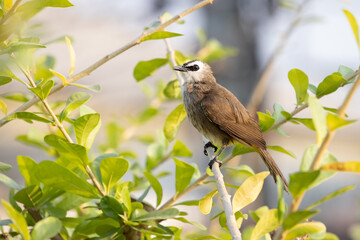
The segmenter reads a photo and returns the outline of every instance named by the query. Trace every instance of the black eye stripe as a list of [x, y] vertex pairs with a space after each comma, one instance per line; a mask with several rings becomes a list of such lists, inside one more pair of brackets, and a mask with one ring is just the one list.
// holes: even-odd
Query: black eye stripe
[[190, 71], [198, 71], [200, 69], [198, 65], [196, 64], [191, 66], [186, 66], [186, 68]]

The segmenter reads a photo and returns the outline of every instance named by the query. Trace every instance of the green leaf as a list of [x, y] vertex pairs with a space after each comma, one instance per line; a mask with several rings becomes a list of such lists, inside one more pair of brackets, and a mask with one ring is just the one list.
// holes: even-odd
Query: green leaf
[[37, 164], [32, 158], [25, 156], [18, 156], [17, 159], [17, 161], [19, 168], [20, 173], [23, 175], [25, 182], [26, 186], [37, 185], [38, 185], [39, 181], [34, 174]]
[[236, 143], [234, 148], [233, 149], [232, 156], [242, 155], [250, 152], [254, 152], [254, 149], [250, 147], [244, 145], [240, 143]]
[[326, 231], [326, 227], [323, 223], [317, 222], [305, 222], [307, 223], [302, 223], [297, 225], [284, 234], [285, 236], [284, 240], [292, 240], [302, 236], [309, 235], [310, 237], [313, 235], [317, 235], [316, 239], [321, 239], [321, 236], [325, 236]]
[[149, 145], [147, 149], [146, 169], [149, 171], [152, 169], [161, 161], [166, 157], [166, 152], [168, 144], [168, 143], [162, 131], [159, 131], [157, 136], [158, 138], [157, 142], [155, 142]]
[[0, 76], [0, 86], [10, 83], [12, 80], [12, 78], [10, 77], [4, 76]]
[[183, 120], [185, 119], [187, 115], [183, 104], [180, 104], [169, 114], [165, 121], [163, 131], [164, 129], [164, 134], [166, 138], [169, 142], [173, 141], [178, 131], [178, 129]]
[[36, 88], [29, 88], [29, 90], [30, 90], [41, 99], [43, 100], [47, 98], [51, 90], [54, 85], [54, 81], [52, 80], [42, 81]]
[[307, 127], [311, 130], [316, 131], [313, 121], [311, 118], [294, 118], [290, 119], [293, 120], [297, 122], [299, 122], [306, 126]]
[[82, 179], [74, 173], [66, 168], [54, 162], [50, 161], [43, 161], [39, 163], [35, 169], [35, 173], [39, 180], [46, 185], [55, 188], [62, 190], [66, 192], [71, 193], [85, 197], [92, 198], [98, 198], [98, 193], [95, 187], [86, 181]]
[[175, 144], [174, 144], [172, 152], [172, 156], [179, 157], [190, 157], [192, 156], [192, 152], [190, 150], [185, 144], [178, 140], [176, 140]]
[[9, 171], [12, 167], [10, 164], [5, 164], [7, 163], [0, 162], [0, 171], [5, 172]]
[[323, 203], [324, 202], [329, 200], [337, 196], [347, 192], [355, 188], [357, 186], [353, 185], [350, 185], [337, 190], [334, 192], [329, 194], [325, 197], [317, 201], [306, 208], [306, 210], [309, 210]]
[[8, 47], [4, 49], [0, 52], [0, 56], [2, 54], [10, 54], [19, 51], [28, 49], [39, 48], [45, 48], [47, 47], [38, 43], [29, 42], [21, 41], [16, 41], [18, 42], [11, 43], [11, 44], [7, 46]]
[[351, 75], [352, 76], [354, 74], [354, 70], [346, 66], [342, 65], [340, 65], [338, 69], [338, 71], [346, 80], [347, 78], [347, 82], [345, 84], [351, 83], [356, 80], [355, 76], [351, 79], [349, 79]]
[[149, 40], [154, 40], [170, 38], [175, 37], [182, 36], [183, 34], [174, 33], [172, 32], [162, 31], [158, 31], [142, 38], [141, 41], [141, 42]]
[[328, 113], [326, 121], [327, 121], [327, 126], [330, 131], [332, 131], [344, 126], [351, 124], [357, 121], [355, 120], [346, 120], [340, 117], [339, 115], [335, 114]]
[[121, 200], [123, 203], [126, 209], [128, 215], [130, 216], [132, 211], [132, 206], [130, 194], [129, 189], [130, 188], [126, 185], [124, 185], [121, 190], [120, 196], [121, 194]]
[[39, 186], [37, 185], [34, 185], [27, 187], [19, 191], [15, 194], [14, 199], [18, 202], [22, 203], [23, 204], [27, 207], [31, 207], [32, 208], [36, 207], [41, 203], [42, 195], [43, 195], [41, 190]]
[[263, 236], [264, 235], [276, 229], [280, 226], [280, 222], [278, 218], [278, 210], [276, 209], [271, 209], [261, 216], [254, 228], [251, 235], [251, 240], [256, 240]]
[[259, 124], [262, 131], [263, 132], [264, 132], [270, 129], [275, 122], [274, 116], [273, 118], [270, 113], [267, 112], [266, 114], [261, 112], [257, 112], [259, 119]]
[[84, 146], [77, 144], [68, 142], [67, 140], [63, 138], [53, 134], [49, 135], [46, 135], [44, 139], [47, 144], [53, 147], [60, 153], [65, 157], [75, 160], [80, 166], [85, 166], [89, 164], [89, 159], [87, 154], [87, 150]]
[[340, 73], [336, 72], [328, 76], [321, 82], [317, 88], [316, 95], [318, 98], [329, 94], [334, 92], [343, 84], [347, 81]]
[[60, 7], [64, 8], [65, 7], [69, 7], [74, 6], [67, 0], [30, 0], [32, 1], [27, 1], [27, 2], [18, 7], [17, 12], [21, 14], [21, 15], [24, 20], [28, 20], [42, 10], [43, 8], [48, 7]]
[[27, 228], [28, 226], [24, 217], [21, 213], [15, 210], [10, 204], [3, 200], [2, 199], [2, 204], [5, 208], [6, 213], [12, 222], [10, 225], [16, 232], [20, 233], [23, 239], [26, 240], [30, 240], [30, 237], [29, 232]]
[[16, 93], [11, 93], [2, 95], [2, 98], [14, 101], [22, 102], [26, 102], [31, 99], [32, 96], [22, 93], [20, 93], [14, 92]]
[[129, 169], [129, 164], [127, 160], [123, 158], [119, 157], [108, 157], [103, 159], [100, 163], [100, 167], [102, 180], [104, 186], [107, 193], [111, 192], [110, 191], [115, 185]]
[[37, 121], [46, 123], [50, 123], [53, 122], [47, 119], [48, 118], [41, 117], [35, 114], [36, 113], [28, 112], [17, 112], [9, 116], [6, 120], [9, 121], [16, 119], [21, 119], [27, 122], [32, 123], [32, 121]]
[[177, 99], [181, 98], [181, 91], [180, 84], [178, 80], [173, 80], [169, 82], [168, 82], [166, 86], [163, 91], [164, 94], [167, 98], [172, 99]]
[[256, 200], [256, 199], [260, 193], [263, 186], [264, 180], [269, 174], [268, 170], [267, 172], [262, 172], [255, 175], [247, 178], [238, 189], [234, 195], [232, 202], [233, 212], [236, 212], [240, 210], [251, 203]]
[[88, 114], [81, 117], [77, 119], [74, 123], [74, 129], [77, 141], [77, 143], [85, 147], [86, 147], [89, 151], [94, 141], [96, 135], [99, 130], [101, 125], [100, 114], [95, 113], [97, 114]]
[[159, 113], [159, 109], [154, 107], [148, 107], [144, 110], [142, 111], [136, 120], [136, 121], [138, 124], [142, 124], [148, 121], [154, 117]]
[[90, 99], [91, 95], [87, 93], [79, 92], [71, 95], [67, 100], [65, 108], [62, 111], [59, 116], [59, 121], [61, 122], [72, 112], [79, 107], [85, 103]]
[[276, 103], [273, 106], [274, 111], [272, 115], [272, 116], [275, 120], [274, 124], [275, 123], [277, 123], [285, 119], [284, 118], [284, 117], [281, 112], [285, 110], [283, 108], [280, 104]]
[[293, 212], [288, 215], [285, 219], [283, 223], [283, 230], [285, 231], [292, 228], [293, 227], [299, 223], [304, 221], [315, 215], [321, 211], [315, 211], [301, 210], [299, 211]]
[[169, 208], [171, 209], [153, 211], [143, 215], [139, 216], [132, 220], [137, 221], [143, 221], [154, 220], [158, 220], [169, 219], [179, 215], [179, 210], [175, 208]]
[[306, 191], [318, 185], [328, 179], [335, 175], [333, 171], [326, 171], [316, 170], [318, 171], [304, 172], [298, 172], [290, 175], [290, 177], [289, 190], [293, 197], [296, 198], [298, 197]]
[[164, 58], [158, 58], [147, 61], [141, 61], [135, 66], [134, 71], [133, 73], [134, 77], [137, 81], [138, 82], [150, 76], [159, 68], [164, 65], [168, 63], [168, 59]]
[[155, 178], [152, 174], [148, 172], [144, 172], [144, 174], [147, 179], [150, 183], [156, 194], [157, 198], [157, 205], [155, 206], [159, 206], [160, 202], [161, 203], [163, 192], [162, 186], [161, 185], [157, 178]]
[[6, 116], [8, 112], [8, 109], [6, 103], [0, 99], [0, 109]]
[[322, 165], [320, 169], [324, 170], [328, 170], [342, 172], [349, 172], [360, 173], [360, 162], [356, 161], [349, 161], [347, 162], [334, 162]]
[[51, 238], [57, 235], [60, 231], [62, 227], [62, 224], [60, 220], [54, 217], [48, 217], [44, 219], [43, 219], [36, 223], [31, 234], [31, 238], [34, 240], [46, 240]]
[[89, 85], [91, 86], [88, 85], [76, 83], [70, 83], [66, 85], [69, 85], [74, 86], [80, 88], [88, 90], [95, 92], [100, 92], [101, 88], [102, 87], [98, 84], [94, 85]]
[[[300, 171], [309, 171], [312, 164], [316, 155], [318, 150], [318, 146], [316, 145], [309, 145], [311, 146], [307, 147], [304, 153], [301, 164]], [[327, 163], [337, 162], [337, 158], [327, 151], [325, 151], [321, 160], [319, 166], [321, 166]]]
[[55, 65], [56, 59], [52, 56], [47, 55], [43, 55], [38, 57], [35, 62], [35, 68], [34, 77], [37, 81], [38, 80], [42, 79], [47, 80], [53, 76], [54, 74], [49, 70], [52, 69], [56, 66]]
[[297, 105], [299, 105], [305, 101], [308, 95], [307, 91], [309, 83], [308, 78], [308, 76], [302, 71], [298, 69], [293, 69], [289, 71], [288, 76], [290, 82], [294, 88], [295, 90], [297, 102]]
[[73, 74], [75, 66], [76, 57], [75, 52], [72, 46], [71, 41], [69, 37], [65, 36], [65, 41], [67, 45], [69, 52], [70, 59], [70, 63], [69, 76], [71, 76]]
[[192, 177], [195, 172], [195, 168], [191, 165], [187, 163], [182, 161], [175, 158], [172, 159], [174, 160], [176, 167], [176, 176], [175, 180], [176, 190], [176, 194], [177, 194], [183, 191], [190, 183]]
[[296, 159], [296, 157], [293, 152], [288, 151], [282, 147], [280, 146], [267, 146], [267, 148], [272, 150], [280, 152], [288, 155]]
[[360, 51], [360, 44], [359, 33], [359, 29], [358, 24], [355, 18], [351, 12], [347, 10], [343, 10], [349, 22], [351, 27], [357, 44]]
[[311, 84], [309, 84], [308, 89], [315, 95], [316, 95], [317, 89], [317, 87], [315, 85]]
[[103, 212], [106, 216], [110, 217], [116, 220], [121, 220], [121, 217], [118, 215], [122, 215], [124, 214], [124, 210], [121, 203], [118, 200], [111, 196], [106, 196], [102, 198], [100, 202], [100, 207]]
[[325, 137], [327, 133], [326, 116], [326, 114], [318, 99], [315, 97], [311, 96], [308, 100], [309, 105], [311, 114], [313, 119], [313, 121], [317, 134], [317, 141], [318, 145], [320, 145]]
[[212, 198], [219, 192], [216, 190], [213, 191], [207, 194], [201, 199], [199, 201], [198, 206], [199, 204], [199, 209], [202, 213], [206, 215], [209, 214], [212, 208], [213, 202]]
[[11, 188], [13, 188], [17, 190], [21, 190], [22, 189], [20, 185], [16, 183], [16, 182], [7, 176], [1, 173], [0, 174], [0, 182]]

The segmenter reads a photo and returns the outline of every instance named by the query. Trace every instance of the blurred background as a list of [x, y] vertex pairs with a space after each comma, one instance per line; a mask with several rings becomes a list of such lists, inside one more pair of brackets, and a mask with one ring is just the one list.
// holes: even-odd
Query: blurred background
[[[322, 0], [286, 1], [266, 0], [231, 0], [223, 1], [215, 0], [213, 4], [205, 7], [185, 17], [185, 24], [180, 25], [176, 24], [169, 26], [168, 31], [184, 34], [184, 36], [170, 39], [172, 46], [186, 55], [192, 55], [200, 49], [199, 30], [204, 31], [208, 38], [218, 40], [222, 45], [236, 49], [237, 54], [211, 63], [213, 70], [218, 82], [233, 92], [245, 105], [248, 101], [262, 72], [277, 49], [282, 50], [276, 55], [266, 91], [261, 96], [263, 100], [257, 111], [272, 110], [273, 103], [279, 103], [290, 113], [296, 106], [295, 93], [287, 77], [288, 71], [294, 68], [302, 69], [309, 77], [309, 82], [316, 85], [342, 65], [355, 69], [359, 67], [359, 53], [350, 27], [342, 9], [348, 9], [360, 22], [360, 1], [352, 0]], [[198, 1], [141, 0], [127, 1], [73, 0], [74, 7], [63, 9], [45, 9], [32, 20], [32, 24], [42, 24], [34, 30], [44, 42], [52, 40], [64, 35], [69, 35], [74, 39], [73, 45], [76, 55], [76, 74], [99, 59], [124, 45], [141, 34], [144, 28], [159, 18], [165, 11], [175, 15], [193, 5]], [[143, 91], [146, 85], [154, 86], [160, 78], [167, 82], [175, 78], [169, 68], [163, 68], [142, 83], [137, 83], [133, 76], [133, 69], [139, 61], [166, 57], [166, 48], [163, 41], [152, 41], [143, 43], [127, 51], [99, 68], [89, 76], [79, 81], [81, 83], [101, 85], [101, 92], [94, 94], [88, 105], [101, 114], [103, 125], [99, 133], [104, 133], [106, 123], [113, 120], [125, 122], [128, 116], [139, 113], [148, 103]], [[330, 232], [337, 234], [342, 239], [360, 239], [360, 220], [360, 191], [356, 189], [320, 206], [322, 212], [314, 219], [324, 222]], [[303, 126], [297, 126], [289, 123], [280, 128], [290, 136], [286, 137], [275, 132], [265, 136], [269, 145], [280, 145], [293, 152], [297, 156], [296, 160], [283, 154], [272, 152], [273, 156], [285, 175], [297, 171], [300, 165], [302, 154], [307, 146], [316, 143], [316, 133]], [[28, 155], [37, 160], [44, 160], [48, 157], [43, 153], [16, 141], [15, 137], [28, 131], [31, 126], [15, 120], [0, 129], [0, 145], [1, 161], [13, 164], [13, 169], [7, 174], [22, 184], [16, 165], [16, 155]], [[331, 143], [329, 149], [340, 161], [360, 161], [360, 126], [358, 122], [348, 127], [338, 130], [334, 139]], [[201, 137], [186, 119], [180, 128], [178, 138], [193, 150], [193, 157], [184, 160], [197, 163], [201, 172], [205, 171], [207, 159], [203, 154], [203, 145]], [[339, 172], [335, 177], [311, 191], [305, 197], [303, 204], [311, 203], [341, 187], [356, 183], [359, 189], [360, 175]], [[57, 56], [56, 71], [67, 74], [69, 67], [69, 57], [66, 44], [58, 42], [38, 52]], [[276, 185], [268, 178], [258, 205], [265, 203], [271, 208], [276, 207]], [[339, 107], [350, 87], [346, 86], [330, 96], [320, 99], [324, 106]], [[142, 130], [149, 133], [155, 128], [161, 130], [167, 113], [179, 103], [170, 103], [163, 108], [163, 113]], [[261, 160], [257, 155], [249, 154], [242, 158], [241, 163], [249, 164], [257, 171], [266, 169]], [[169, 176], [162, 179], [165, 201], [174, 194], [174, 177]], [[358, 119], [360, 115], [359, 107], [360, 93], [357, 92], [347, 112], [351, 119]], [[50, 100], [65, 99], [72, 93], [80, 90], [68, 87], [51, 97]], [[201, 198], [209, 191], [205, 189], [188, 193], [181, 201]], [[22, 87], [13, 82], [5, 89], [0, 89], [0, 94], [11, 92]], [[198, 212], [193, 218], [207, 225], [209, 218]], [[144, 154], [138, 156], [140, 161], [145, 161], [146, 149], [143, 145], [130, 145], [129, 148], [144, 148]], [[159, 170], [174, 169], [174, 161], [168, 161]], [[8, 189], [1, 184], [1, 199], [7, 199]], [[299, 17], [303, 20], [294, 26], [288, 27]], [[309, 110], [300, 112], [299, 116], [309, 116]], [[97, 141], [102, 143], [104, 136], [99, 134]], [[257, 205], [253, 204], [245, 211], [256, 209]], [[300, 12], [296, 11], [298, 5], [303, 5]], [[12, 110], [16, 105], [8, 105]], [[0, 215], [4, 216], [3, 210]]]

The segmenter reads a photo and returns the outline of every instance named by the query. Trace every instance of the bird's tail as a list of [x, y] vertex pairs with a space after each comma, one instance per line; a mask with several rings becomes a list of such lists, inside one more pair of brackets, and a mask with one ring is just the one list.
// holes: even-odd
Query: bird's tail
[[267, 150], [263, 148], [260, 148], [253, 146], [255, 151], [260, 154], [260, 155], [264, 161], [273, 177], [276, 183], [277, 181], [276, 175], [277, 177], [278, 175], [281, 179], [284, 185], [284, 189], [287, 193], [288, 191], [288, 184], [286, 180], [281, 171], [271, 156]]

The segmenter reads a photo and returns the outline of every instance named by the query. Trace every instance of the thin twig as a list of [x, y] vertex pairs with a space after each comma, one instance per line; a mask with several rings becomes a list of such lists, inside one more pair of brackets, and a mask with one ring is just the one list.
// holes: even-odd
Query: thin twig
[[[67, 83], [71, 83], [76, 81], [90, 74], [95, 70], [104, 64], [120, 54], [141, 43], [143, 38], [152, 34], [159, 31], [163, 31], [167, 27], [185, 16], [198, 9], [212, 3], [215, 0], [204, 0], [199, 3], [189, 8], [160, 25], [155, 28], [145, 31], [138, 37], [117, 50], [107, 55], [96, 62], [79, 73], [71, 77], [66, 80]], [[36, 96], [34, 97], [0, 120], [0, 127], [6, 124], [9, 120], [11, 115], [17, 112], [21, 112], [26, 110], [41, 100]], [[60, 90], [65, 87], [63, 84], [58, 84], [51, 89], [50, 95]]]
[[289, 38], [296, 28], [301, 21], [301, 17], [300, 16], [302, 11], [304, 7], [310, 0], [304, 0], [298, 8], [295, 16], [291, 23], [286, 30], [281, 40], [268, 61], [265, 68], [262, 73], [259, 79], [255, 88], [248, 104], [247, 108], [250, 114], [254, 115], [256, 112], [263, 99], [269, 83], [270, 75], [273, 69], [273, 67], [280, 54], [286, 45]]
[[17, 0], [13, 5], [9, 11], [2, 17], [0, 21], [0, 25], [4, 24], [14, 13], [16, 9], [20, 4], [23, 1], [21, 0]]

